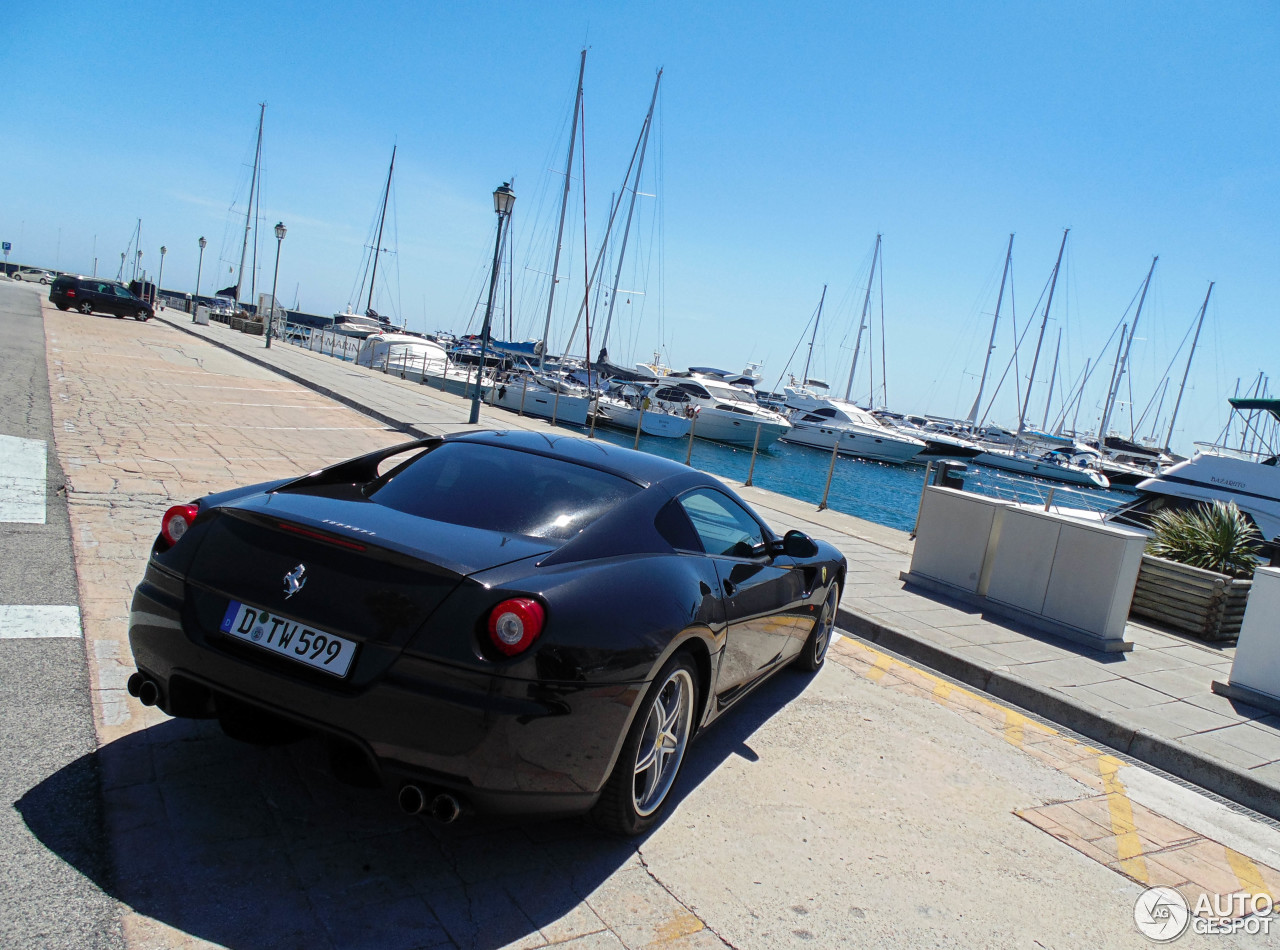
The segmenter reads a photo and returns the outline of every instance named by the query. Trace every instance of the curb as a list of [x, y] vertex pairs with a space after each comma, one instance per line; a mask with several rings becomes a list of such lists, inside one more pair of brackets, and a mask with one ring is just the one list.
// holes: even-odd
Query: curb
[[157, 314], [156, 319], [171, 327], [240, 357], [251, 363], [288, 379], [392, 428], [417, 438], [427, 438], [436, 434], [390, 417], [351, 398], [319, 384], [312, 380], [234, 347], [216, 338], [194, 332], [179, 322]]
[[1122, 715], [1106, 715], [1042, 686], [1013, 675], [993, 670], [941, 647], [921, 641], [909, 633], [840, 606], [837, 616], [840, 625], [860, 637], [926, 666], [936, 672], [1015, 705], [1167, 773], [1276, 820], [1280, 820], [1280, 796], [1275, 789], [1236, 766], [1127, 722]]

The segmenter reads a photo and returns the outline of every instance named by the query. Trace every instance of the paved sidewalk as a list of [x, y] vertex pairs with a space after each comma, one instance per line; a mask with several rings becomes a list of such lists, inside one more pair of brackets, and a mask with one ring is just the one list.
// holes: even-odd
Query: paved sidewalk
[[[1133, 903], [1150, 882], [1180, 887], [1189, 896], [1280, 889], [1280, 832], [855, 638], [838, 638], [830, 661], [816, 677], [787, 672], [771, 679], [692, 747], [672, 811], [650, 835], [624, 841], [597, 835], [581, 822], [476, 821], [443, 827], [399, 813], [386, 790], [351, 788], [333, 780], [321, 742], [260, 750], [231, 742], [209, 721], [171, 719], [126, 697], [128, 604], [165, 506], [218, 489], [318, 466], [405, 437], [368, 417], [157, 320], [143, 325], [44, 309], [57, 452], [66, 472], [99, 747], [83, 759], [101, 772], [111, 860], [103, 871], [85, 863], [52, 828], [33, 828], [42, 842], [118, 902], [129, 950], [204, 950], [209, 947], [412, 948], [603, 950], [779, 950], [872, 945], [894, 950], [927, 946], [1133, 946]], [[816, 530], [833, 533], [873, 565], [909, 550], [900, 534], [826, 514]], [[24, 800], [58, 815], [65, 769], [28, 788]], [[761, 493], [759, 499], [780, 522], [804, 524], [809, 507]], [[1245, 937], [1188, 937], [1186, 946], [1245, 947]], [[329, 384], [357, 373], [338, 365]], [[395, 395], [404, 388], [366, 376]], [[0, 946], [14, 943], [0, 924]]]
[[[903, 584], [898, 575], [909, 567], [911, 542], [905, 533], [763, 490], [733, 486], [779, 528], [798, 527], [839, 547], [848, 558], [850, 572], [839, 620], [854, 633], [1269, 816], [1280, 819], [1280, 716], [1211, 693], [1210, 681], [1227, 677], [1234, 654], [1233, 647], [1214, 647], [1130, 622], [1125, 637], [1136, 644], [1131, 654], [1104, 654]], [[196, 327], [185, 314], [167, 310], [159, 318], [412, 435], [428, 435], [465, 429], [469, 404], [458, 397], [278, 342], [268, 351], [261, 338], [233, 332], [221, 325]], [[549, 431], [547, 423], [484, 406], [481, 425]]]

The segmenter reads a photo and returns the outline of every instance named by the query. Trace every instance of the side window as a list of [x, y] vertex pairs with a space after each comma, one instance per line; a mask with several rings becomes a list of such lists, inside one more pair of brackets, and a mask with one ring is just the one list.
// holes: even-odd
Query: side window
[[764, 544], [763, 532], [754, 518], [743, 508], [723, 493], [708, 489], [700, 489], [685, 494], [678, 499], [707, 553], [746, 558], [754, 556], [756, 550]]

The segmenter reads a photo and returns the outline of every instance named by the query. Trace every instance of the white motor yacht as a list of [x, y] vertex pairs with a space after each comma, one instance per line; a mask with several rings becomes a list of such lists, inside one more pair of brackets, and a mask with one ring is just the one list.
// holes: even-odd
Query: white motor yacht
[[[1244, 421], [1252, 451], [1228, 445], [1226, 435], [1217, 443], [1196, 443], [1192, 457], [1169, 466], [1137, 485], [1138, 499], [1116, 510], [1109, 519], [1125, 524], [1147, 527], [1152, 516], [1164, 510], [1185, 509], [1217, 501], [1232, 502], [1255, 523], [1266, 541], [1280, 539], [1280, 458], [1273, 432], [1267, 432], [1267, 426], [1280, 422], [1280, 399], [1256, 398], [1234, 398], [1230, 400], [1235, 411], [1256, 413]], [[1263, 413], [1269, 413], [1276, 422], [1266, 422]]]
[[651, 403], [664, 412], [687, 415], [693, 420], [692, 429], [696, 437], [738, 446], [766, 448], [791, 431], [791, 425], [784, 416], [759, 405], [750, 389], [733, 385], [717, 376], [692, 372], [667, 377], [652, 391]]
[[394, 372], [405, 378], [420, 380], [425, 376], [440, 377], [447, 365], [447, 354], [443, 347], [437, 342], [413, 335], [392, 333], [374, 333], [362, 340], [355, 360], [357, 364], [390, 373]]
[[[788, 385], [783, 389], [792, 429], [783, 436], [784, 441], [862, 458], [899, 464], [910, 461], [926, 449], [926, 442], [883, 423], [870, 413], [852, 402], [827, 396], [824, 391]], [[809, 380], [811, 386], [822, 386], [816, 381]]]

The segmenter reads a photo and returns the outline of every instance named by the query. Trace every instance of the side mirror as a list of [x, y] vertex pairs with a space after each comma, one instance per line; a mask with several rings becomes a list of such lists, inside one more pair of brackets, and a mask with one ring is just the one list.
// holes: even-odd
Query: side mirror
[[791, 557], [799, 559], [806, 559], [816, 556], [818, 552], [818, 547], [815, 541], [803, 532], [793, 529], [785, 534], [782, 543], [782, 552]]

